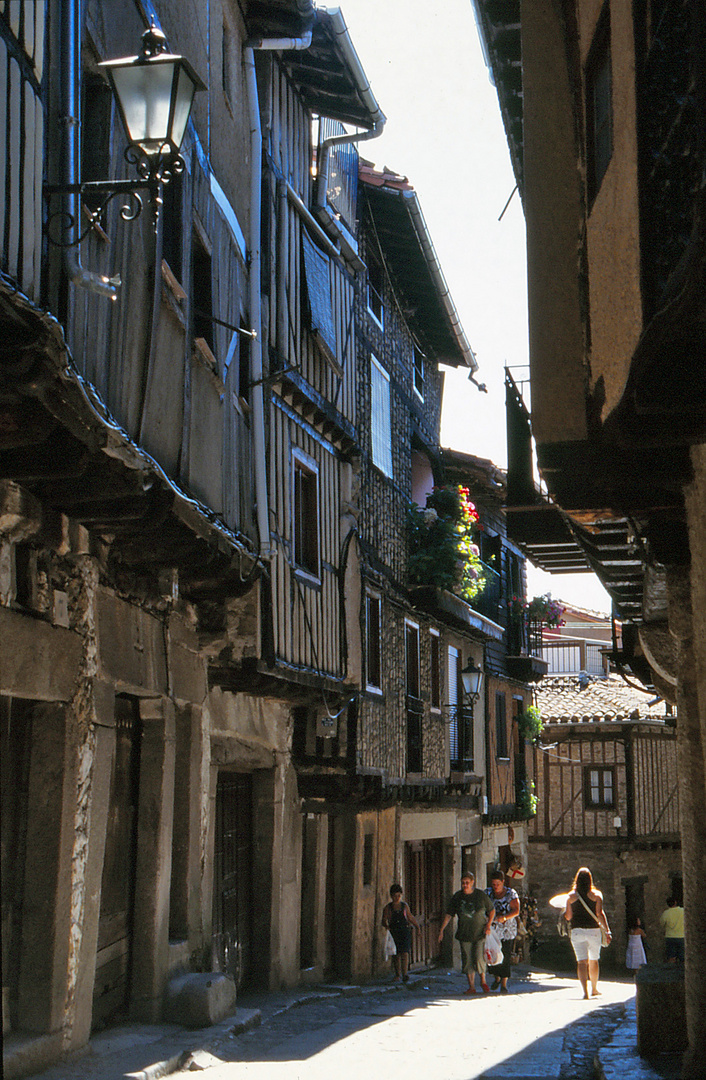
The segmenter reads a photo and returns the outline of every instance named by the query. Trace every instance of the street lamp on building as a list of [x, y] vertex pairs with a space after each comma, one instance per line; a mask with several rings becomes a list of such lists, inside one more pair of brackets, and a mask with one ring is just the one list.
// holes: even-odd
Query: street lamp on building
[[[139, 192], [146, 191], [156, 226], [159, 215], [162, 185], [184, 170], [184, 163], [180, 153], [196, 92], [207, 88], [185, 57], [168, 53], [165, 34], [153, 24], [142, 36], [141, 52], [137, 55], [103, 62], [99, 65], [111, 86], [128, 142], [124, 157], [136, 168], [138, 179], [83, 181], [61, 185], [46, 185], [46, 195], [91, 196], [93, 208], [86, 230], [70, 241], [48, 237], [60, 247], [76, 247], [100, 219], [110, 201], [117, 196], [128, 197], [120, 212], [123, 221], [135, 220], [141, 213], [143, 202]], [[62, 210], [50, 216], [49, 223], [59, 216], [63, 231], [73, 231], [75, 215]]]
[[473, 713], [476, 702], [480, 695], [482, 689], [483, 675], [484, 674], [482, 668], [476, 666], [472, 657], [470, 657], [465, 668], [461, 669], [461, 677], [465, 699], [468, 703]]

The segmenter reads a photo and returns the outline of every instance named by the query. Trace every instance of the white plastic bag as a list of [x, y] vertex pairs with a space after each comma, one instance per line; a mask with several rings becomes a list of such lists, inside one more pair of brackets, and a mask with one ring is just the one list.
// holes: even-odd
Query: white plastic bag
[[496, 931], [491, 928], [490, 932], [486, 935], [485, 940], [484, 953], [486, 962], [488, 966], [494, 966], [500, 964], [503, 959], [503, 955], [501, 943]]
[[384, 957], [386, 961], [397, 954], [397, 951], [394, 939], [390, 931], [387, 929], [383, 945]]

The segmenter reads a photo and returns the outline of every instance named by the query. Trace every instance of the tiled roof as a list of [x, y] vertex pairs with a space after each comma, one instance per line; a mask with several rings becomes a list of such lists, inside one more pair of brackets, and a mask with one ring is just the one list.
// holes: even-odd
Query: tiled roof
[[611, 722], [649, 720], [663, 721], [667, 715], [667, 706], [663, 699], [655, 700], [655, 696], [632, 687], [618, 675], [612, 674], [605, 678], [591, 677], [581, 690], [582, 680], [577, 676], [561, 676], [545, 677], [537, 687], [536, 702], [545, 724]]
[[376, 168], [372, 163], [360, 158], [359, 163], [359, 178], [361, 182], [376, 188], [385, 187], [399, 191], [406, 191], [413, 190], [413, 186], [406, 177], [396, 173], [385, 166], [381, 169]]

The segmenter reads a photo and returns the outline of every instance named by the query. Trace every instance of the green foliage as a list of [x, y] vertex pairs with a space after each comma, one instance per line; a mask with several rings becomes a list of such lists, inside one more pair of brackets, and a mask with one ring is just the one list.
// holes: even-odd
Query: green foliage
[[522, 786], [517, 796], [517, 807], [519, 816], [526, 819], [535, 816], [537, 809], [538, 800], [535, 791], [535, 786], [534, 781], [528, 780]]
[[427, 500], [425, 510], [412, 503], [408, 513], [409, 562], [408, 567], [410, 584], [429, 585], [452, 592], [469, 602], [484, 589], [486, 583], [475, 535], [479, 519], [475, 506], [470, 500], [468, 489], [458, 486], [435, 488]]
[[534, 705], [530, 705], [522, 713], [518, 714], [517, 719], [518, 726], [521, 737], [528, 741], [536, 743], [539, 739], [544, 725], [542, 719], [540, 710]]

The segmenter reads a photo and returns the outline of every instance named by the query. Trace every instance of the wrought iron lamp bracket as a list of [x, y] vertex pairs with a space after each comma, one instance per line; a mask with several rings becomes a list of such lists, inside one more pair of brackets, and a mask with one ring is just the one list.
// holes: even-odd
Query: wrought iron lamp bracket
[[[148, 202], [153, 214], [155, 230], [163, 202], [161, 194], [162, 186], [184, 172], [185, 162], [167, 143], [157, 155], [147, 155], [137, 145], [128, 145], [124, 155], [129, 164], [134, 166], [139, 176], [138, 180], [125, 179], [121, 180], [88, 181], [64, 185], [53, 184], [45, 185], [44, 192], [46, 198], [56, 195], [99, 196], [100, 202], [90, 213], [87, 225], [79, 235], [70, 240], [60, 238], [75, 231], [77, 223], [76, 216], [64, 207], [49, 214], [44, 228], [49, 243], [60, 248], [78, 247], [100, 221], [108, 206], [115, 198], [122, 197], [126, 200], [120, 209], [120, 216], [123, 221], [129, 222], [137, 220], [141, 214], [145, 204], [140, 192], [148, 192]], [[60, 235], [56, 236], [57, 227]]]

